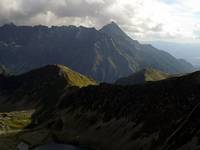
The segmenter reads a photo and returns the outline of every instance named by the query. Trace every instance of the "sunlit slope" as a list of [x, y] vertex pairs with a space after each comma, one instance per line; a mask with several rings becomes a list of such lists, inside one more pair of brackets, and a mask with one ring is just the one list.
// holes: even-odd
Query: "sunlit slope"
[[157, 81], [165, 79], [172, 77], [172, 75], [170, 75], [167, 73], [162, 72], [158, 70], [152, 69], [144, 69], [131, 75], [130, 76], [121, 78], [116, 81], [115, 84], [122, 85], [129, 85], [140, 84], [150, 81]]

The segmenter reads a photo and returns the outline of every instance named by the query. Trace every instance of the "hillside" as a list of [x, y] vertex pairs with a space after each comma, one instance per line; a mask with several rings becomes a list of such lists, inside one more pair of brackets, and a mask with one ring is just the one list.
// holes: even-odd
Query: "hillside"
[[17, 76], [13, 76], [3, 77], [0, 81], [0, 103], [5, 105], [0, 106], [0, 111], [14, 109], [18, 110], [29, 109], [35, 109], [36, 105], [40, 107], [47, 104], [49, 108], [52, 106], [51, 104], [58, 100], [64, 91], [75, 86], [78, 87], [84, 87], [90, 85], [96, 85], [96, 81], [80, 74], [62, 65], [48, 65], [41, 68], [33, 70], [29, 72]]
[[[122, 86], [107, 84], [101, 84], [98, 86], [89, 86], [82, 88], [71, 88], [66, 89], [66, 84], [61, 84], [66, 78], [60, 80], [59, 72], [60, 67], [53, 65], [32, 71], [19, 77], [6, 78], [3, 82], [7, 84], [20, 81], [17, 87], [9, 87], [4, 85], [1, 90], [1, 97], [7, 97], [6, 101], [14, 103], [16, 107], [22, 109], [21, 105], [25, 106], [21, 100], [25, 102], [32, 102], [39, 99], [40, 105], [36, 107], [27, 107], [31, 105], [26, 105], [26, 111], [22, 112], [17, 112], [12, 115], [17, 116], [21, 113], [27, 115], [27, 119], [19, 116], [20, 119], [25, 121], [27, 128], [14, 134], [7, 134], [0, 137], [0, 147], [4, 146], [3, 150], [14, 150], [19, 143], [23, 141], [33, 148], [38, 145], [54, 141], [61, 143], [86, 145], [94, 149], [113, 150], [153, 150], [193, 150], [197, 148], [199, 144], [199, 112], [200, 72], [197, 72], [179, 77], [175, 77], [159, 81], [145, 83], [141, 85], [127, 86]], [[16, 127], [17, 120], [13, 120], [8, 127], [11, 128]], [[30, 118], [31, 109], [35, 109], [34, 114]], [[8, 116], [4, 112], [2, 116]], [[9, 118], [5, 117], [4, 120], [9, 120]], [[11, 106], [9, 109], [13, 111]]]
[[140, 71], [135, 73], [134, 74], [127, 77], [121, 78], [116, 81], [115, 84], [120, 85], [127, 85], [142, 84], [149, 81], [157, 81], [165, 79], [172, 77], [173, 76], [166, 73], [162, 72], [158, 70], [152, 69], [144, 69]]
[[42, 26], [16, 26], [13, 24], [8, 24], [0, 27], [0, 63], [8, 67], [7, 68], [15, 73], [22, 73], [49, 64], [63, 64], [80, 73], [91, 77], [98, 81], [109, 82], [113, 82], [121, 77], [127, 76], [145, 68], [154, 68], [169, 73], [184, 73], [193, 71], [194, 69], [192, 65], [179, 60], [167, 53], [159, 50], [149, 45], [144, 45], [135, 40], [133, 40], [127, 35], [120, 28], [116, 23], [113, 22], [98, 30], [94, 28], [87, 28], [82, 26], [78, 27], [72, 26], [63, 26], [59, 27], [55, 26], [50, 27]]
[[[199, 119], [198, 115], [200, 110], [199, 101], [200, 72], [196, 72], [182, 77], [176, 77], [165, 80], [148, 83], [143, 85], [133, 86], [117, 86], [105, 84], [95, 87], [89, 87], [81, 89], [73, 93], [67, 94], [63, 99], [57, 109], [55, 109], [56, 114], [54, 117], [46, 127], [52, 131], [54, 130], [53, 134], [58, 141], [65, 141], [83, 144], [86, 144], [95, 149], [112, 150], [132, 150], [130, 149], [139, 150], [186, 150], [192, 150], [197, 148], [199, 144], [198, 139], [200, 138], [198, 132], [200, 131], [199, 124]], [[46, 120], [44, 116], [41, 115], [39, 120], [45, 124]]]

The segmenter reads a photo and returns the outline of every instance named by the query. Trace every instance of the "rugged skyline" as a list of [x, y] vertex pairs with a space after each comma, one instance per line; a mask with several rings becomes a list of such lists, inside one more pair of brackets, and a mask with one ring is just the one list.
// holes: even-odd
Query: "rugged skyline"
[[141, 44], [136, 40], [131, 39], [116, 23], [112, 22], [112, 23], [105, 25], [102, 29], [98, 30], [91, 28], [70, 26], [60, 27], [56, 26], [49, 28], [46, 26], [16, 26], [12, 24], [0, 27], [0, 63], [6, 66], [10, 70], [17, 74], [29, 71], [29, 70], [50, 64], [63, 64], [78, 72], [91, 77], [98, 81], [107, 82], [112, 82], [121, 77], [126, 76], [146, 68], [152, 68], [173, 74], [186, 73], [194, 71], [195, 69], [192, 65], [184, 60], [176, 58], [166, 52], [159, 50], [148, 44]]
[[196, 0], [125, 0], [72, 0], [24, 0], [0, 0], [0, 25], [12, 22], [18, 25], [34, 25], [41, 24], [50, 26], [55, 25], [67, 25], [72, 24], [77, 25], [94, 26], [100, 29], [104, 23], [105, 24], [113, 20], [119, 24], [131, 37], [140, 40], [154, 40], [159, 39], [164, 41], [193, 42], [199, 42], [200, 32], [200, 2]]

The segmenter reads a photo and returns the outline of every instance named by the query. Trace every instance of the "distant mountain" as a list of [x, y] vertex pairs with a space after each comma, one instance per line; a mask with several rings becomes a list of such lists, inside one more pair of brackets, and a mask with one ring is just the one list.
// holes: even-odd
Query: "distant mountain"
[[[23, 142], [28, 144], [31, 149], [39, 145], [50, 142], [69, 143], [76, 145], [86, 145], [93, 149], [114, 150], [187, 150], [198, 149], [199, 145], [200, 120], [199, 116], [200, 110], [200, 88], [200, 72], [197, 72], [179, 77], [175, 77], [159, 81], [149, 82], [146, 84], [130, 86], [123, 86], [107, 84], [93, 85], [81, 88], [75, 87], [70, 87], [72, 82], [68, 82], [68, 78], [69, 74], [73, 73], [73, 82], [76, 75], [79, 79], [80, 75], [60, 65], [50, 65], [19, 76], [6, 77], [1, 81], [0, 90], [1, 103], [0, 108], [1, 133], [0, 138], [0, 146], [2, 150], [16, 150], [17, 145]], [[85, 77], [84, 78], [88, 84], [96, 84]], [[80, 82], [72, 84], [79, 84]]]
[[112, 22], [102, 27], [102, 29], [99, 29], [101, 30], [99, 31], [107, 34], [113, 38], [116, 39], [123, 40], [124, 42], [124, 40], [132, 42], [134, 41], [136, 43], [134, 44], [139, 44], [135, 39], [135, 41], [131, 39], [115, 22]]
[[179, 43], [173, 42], [155, 41], [147, 41], [144, 43], [149, 43], [156, 47], [156, 48], [164, 50], [176, 57], [178, 58], [182, 58], [193, 64], [193, 66], [198, 67], [196, 68], [200, 67], [200, 44], [199, 42], [189, 43], [185, 42]]
[[148, 69], [144, 69], [138, 72], [134, 73], [134, 74], [127, 77], [121, 78], [116, 81], [115, 84], [120, 85], [127, 85], [142, 84], [148, 81], [157, 81], [165, 79], [172, 77], [172, 76], [166, 73], [162, 72], [161, 71], [149, 68]]
[[111, 36], [114, 41], [118, 44], [118, 47], [124, 51], [129, 52], [128, 55], [132, 55], [131, 61], [132, 60], [134, 60], [133, 64], [137, 66], [141, 66], [142, 69], [145, 69], [144, 65], [147, 68], [154, 68], [161, 71], [169, 73], [182, 73], [194, 71], [194, 67], [189, 63], [185, 61], [177, 59], [168, 53], [164, 51], [157, 49], [151, 45], [149, 44], [141, 44], [137, 41], [132, 39], [122, 31], [116, 23], [113, 22], [103, 27], [100, 31], [107, 34]]
[[69, 26], [68, 27], [64, 26], [58, 27], [54, 26], [50, 28], [43, 26], [16, 26], [13, 24], [8, 24], [0, 27], [0, 63], [6, 66], [15, 73], [20, 73], [49, 64], [62, 64], [68, 66], [74, 70], [91, 77], [98, 81], [113, 82], [117, 79], [131, 74], [145, 68], [153, 68], [170, 73], [181, 73], [190, 72], [194, 69], [192, 65], [188, 63], [186, 64], [167, 53], [159, 50], [149, 45], [142, 45], [137, 41], [131, 39], [128, 35], [124, 33], [116, 23], [112, 22], [99, 30], [92, 28]]

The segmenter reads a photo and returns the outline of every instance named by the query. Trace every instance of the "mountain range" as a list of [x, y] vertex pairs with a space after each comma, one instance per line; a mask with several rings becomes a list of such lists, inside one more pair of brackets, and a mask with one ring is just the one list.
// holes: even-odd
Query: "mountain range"
[[82, 26], [78, 27], [74, 26], [63, 26], [59, 27], [55, 26], [49, 27], [38, 25], [40, 26], [17, 26], [13, 24], [8, 24], [0, 27], [0, 64], [2, 64], [14, 73], [20, 74], [31, 70], [40, 67], [50, 64], [63, 64], [76, 71], [86, 75], [94, 79], [99, 82], [113, 82], [121, 77], [127, 76], [146, 68], [153, 68], [172, 74], [185, 73], [194, 71], [194, 67], [190, 64], [182, 60], [177, 59], [166, 52], [159, 50], [148, 44], [141, 44], [137, 41], [131, 39], [116, 23], [112, 22], [109, 24], [104, 26], [102, 29], [98, 30], [94, 28], [87, 28]]
[[200, 72], [196, 72], [177, 77], [173, 77], [159, 81], [149, 82], [131, 86], [123, 86], [112, 84], [102, 83], [98, 86], [95, 81], [74, 71], [62, 65], [48, 65], [21, 75], [7, 76], [2, 77], [0, 81], [0, 101], [1, 105], [0, 110], [0, 131], [5, 134], [0, 134], [0, 146], [2, 150], [15, 150], [18, 145], [23, 142], [29, 145], [30, 149], [34, 149], [36, 146], [55, 141], [59, 143], [69, 143], [75, 145], [86, 145], [93, 149], [114, 150], [153, 150], [191, 150], [198, 149], [199, 143], [200, 120], [199, 119], [200, 106], [199, 102]]

